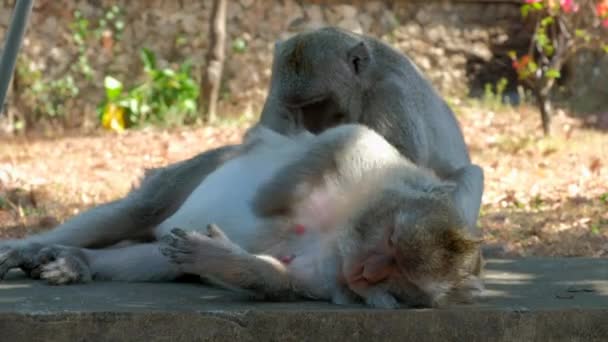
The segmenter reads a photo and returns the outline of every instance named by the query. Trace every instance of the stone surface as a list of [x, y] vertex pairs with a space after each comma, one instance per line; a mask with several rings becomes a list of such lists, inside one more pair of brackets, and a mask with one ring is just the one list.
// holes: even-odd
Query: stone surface
[[16, 271], [10, 279], [0, 283], [0, 341], [182, 341], [199, 340], [293, 341], [388, 340], [439, 341], [447, 340], [470, 341], [597, 341], [608, 339], [608, 259], [543, 259], [531, 258], [518, 260], [488, 259], [486, 276], [487, 292], [477, 304], [436, 310], [426, 309], [374, 310], [356, 306], [341, 307], [317, 302], [277, 303], [260, 303], [220, 290], [189, 283], [156, 284], [148, 283], [94, 283], [86, 285], [55, 287], [23, 279]]

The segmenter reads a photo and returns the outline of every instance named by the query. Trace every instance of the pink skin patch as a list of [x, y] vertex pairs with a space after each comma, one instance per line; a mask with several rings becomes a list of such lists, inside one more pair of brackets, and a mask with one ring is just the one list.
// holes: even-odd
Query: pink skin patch
[[287, 264], [286, 265], [291, 263], [295, 257], [296, 256], [292, 254], [287, 256], [282, 256], [278, 258], [283, 264]]
[[300, 224], [296, 224], [294, 227], [294, 231], [296, 235], [302, 235], [306, 232], [306, 228], [302, 225]]
[[[278, 260], [287, 265], [291, 263], [295, 257], [295, 256], [296, 255], [292, 254], [291, 255], [281, 256], [278, 257]], [[301, 224], [296, 224], [293, 229], [295, 234], [299, 236], [300, 236], [306, 233], [306, 228]]]

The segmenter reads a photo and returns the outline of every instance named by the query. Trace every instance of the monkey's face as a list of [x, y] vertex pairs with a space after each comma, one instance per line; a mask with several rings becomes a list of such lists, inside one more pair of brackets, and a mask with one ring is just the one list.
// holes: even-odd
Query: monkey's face
[[401, 302], [409, 306], [434, 307], [464, 299], [457, 296], [466, 296], [462, 288], [473, 275], [473, 267], [479, 242], [465, 236], [462, 221], [446, 196], [437, 196], [436, 194], [412, 193], [401, 194], [394, 191], [388, 191], [380, 208], [376, 205], [369, 209], [371, 214], [362, 215], [356, 230], [359, 234], [360, 247], [361, 273], [367, 281], [364, 285], [384, 288]]
[[358, 36], [347, 32], [330, 28], [326, 28], [309, 33], [299, 34], [284, 42], [276, 44], [270, 92], [262, 114], [263, 123], [283, 133], [290, 133], [303, 128], [314, 133], [319, 133], [328, 128], [344, 123], [358, 122], [361, 116], [365, 85], [371, 57], [368, 48]]
[[388, 239], [388, 243], [394, 254], [396, 269], [395, 275], [390, 281], [390, 290], [405, 301], [418, 305], [434, 307], [443, 305], [458, 299], [456, 295], [462, 295], [461, 287], [472, 277], [473, 265], [479, 246], [479, 242], [466, 236], [462, 221], [446, 196], [431, 195], [427, 198], [422, 197], [398, 210], [394, 218], [394, 227]]

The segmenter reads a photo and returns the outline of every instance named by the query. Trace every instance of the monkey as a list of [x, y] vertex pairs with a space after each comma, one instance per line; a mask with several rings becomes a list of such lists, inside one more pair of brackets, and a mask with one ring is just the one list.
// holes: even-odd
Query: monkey
[[[337, 304], [351, 304], [360, 299], [369, 306], [379, 308], [398, 308], [402, 302], [408, 306], [437, 307], [459, 301], [470, 301], [482, 284], [474, 274], [475, 252], [479, 241], [471, 237], [450, 195], [454, 184], [440, 180], [431, 172], [413, 164], [383, 138], [372, 130], [361, 125], [345, 124], [328, 129], [314, 137], [304, 135], [289, 139], [264, 128], [258, 128], [253, 135], [257, 136], [251, 151], [243, 157], [229, 162], [210, 175], [193, 193], [191, 198], [168, 220], [159, 226], [170, 233], [161, 238], [161, 251], [186, 273], [209, 277], [233, 288], [251, 290], [265, 298], [277, 300], [296, 299], [302, 297], [330, 301]], [[260, 183], [259, 164], [266, 168], [275, 163], [270, 179], [265, 175]], [[207, 225], [206, 231], [174, 229], [170, 227], [192, 227], [193, 223]], [[231, 188], [240, 189], [235, 196]], [[258, 191], [250, 191], [252, 183]], [[247, 176], [239, 174], [249, 169]]]
[[[431, 172], [415, 166], [378, 134], [362, 125], [343, 125], [328, 130], [317, 136], [304, 133], [289, 137], [259, 126], [247, 133], [240, 154], [211, 173], [191, 194], [174, 214], [155, 228], [161, 253], [170, 259], [169, 272], [210, 277], [230, 286], [252, 291], [264, 298], [279, 300], [306, 298], [329, 300], [337, 304], [353, 303], [360, 298], [370, 307], [397, 308], [401, 301], [409, 306], [439, 306], [449, 302], [452, 295], [468, 297], [477, 278], [472, 274], [471, 262], [477, 242], [462, 228], [464, 224], [449, 195], [452, 184], [441, 181]], [[98, 250], [49, 245], [36, 255], [41, 266], [40, 277], [58, 283], [70, 280], [87, 282], [94, 278], [106, 279], [121, 276], [112, 273], [126, 261], [108, 258], [116, 249]], [[207, 225], [206, 234], [196, 229]]]
[[[433, 171], [439, 178], [456, 184], [456, 189], [450, 193], [454, 204], [465, 221], [466, 230], [475, 236], [480, 235], [476, 225], [483, 189], [483, 170], [471, 162], [463, 136], [457, 121], [451, 110], [409, 58], [378, 39], [330, 27], [298, 34], [275, 45], [270, 85], [258, 124], [281, 134], [290, 135], [305, 131], [317, 134], [339, 124], [357, 123], [369, 127], [381, 135], [405, 157], [415, 164]], [[90, 248], [106, 248], [126, 240], [141, 243], [105, 251], [108, 266], [114, 258], [130, 262], [112, 270], [114, 279], [133, 280], [153, 280], [173, 279], [178, 272], [158, 250], [155, 228], [177, 211], [188, 197], [209, 174], [238, 155], [242, 148], [238, 145], [230, 145], [204, 152], [190, 159], [155, 170], [141, 182], [140, 186], [124, 197], [83, 212], [51, 231], [21, 240], [0, 241], [0, 279], [11, 268], [20, 267], [33, 277], [40, 276], [40, 266], [35, 257], [44, 246], [57, 245]], [[480, 273], [483, 266], [480, 249], [475, 273]], [[76, 281], [70, 278], [61, 280], [67, 282]]]

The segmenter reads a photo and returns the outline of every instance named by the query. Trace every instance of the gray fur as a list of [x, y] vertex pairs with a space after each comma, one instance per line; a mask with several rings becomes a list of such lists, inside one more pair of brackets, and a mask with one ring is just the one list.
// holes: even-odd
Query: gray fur
[[[439, 177], [456, 182], [459, 186], [453, 194], [470, 232], [477, 234], [476, 224], [483, 190], [483, 171], [471, 162], [462, 133], [452, 111], [410, 59], [386, 44], [376, 39], [335, 28], [324, 28], [298, 35], [280, 44], [275, 52], [270, 90], [262, 113], [261, 124], [285, 134], [305, 128], [316, 133], [335, 125], [345, 123], [361, 123], [373, 129], [383, 136], [405, 156], [416, 164], [433, 170]], [[352, 71], [352, 54], [366, 58], [358, 73]]]

